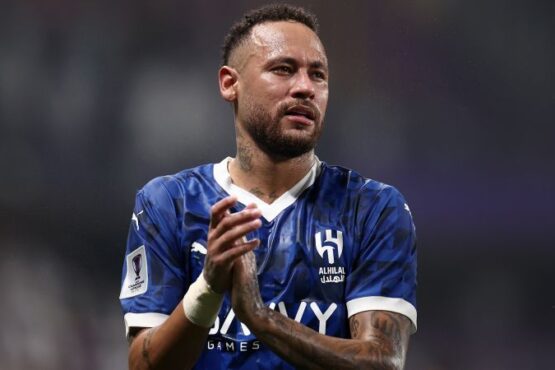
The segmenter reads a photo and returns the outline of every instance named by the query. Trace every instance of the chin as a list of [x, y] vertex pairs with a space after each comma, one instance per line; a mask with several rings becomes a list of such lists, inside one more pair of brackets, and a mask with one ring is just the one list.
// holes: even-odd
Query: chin
[[281, 159], [290, 159], [302, 156], [314, 150], [315, 146], [315, 141], [311, 140], [299, 140], [297, 136], [297, 138], [290, 138], [289, 140], [285, 140], [275, 141], [269, 145], [266, 145], [265, 152], [269, 154], [270, 156]]

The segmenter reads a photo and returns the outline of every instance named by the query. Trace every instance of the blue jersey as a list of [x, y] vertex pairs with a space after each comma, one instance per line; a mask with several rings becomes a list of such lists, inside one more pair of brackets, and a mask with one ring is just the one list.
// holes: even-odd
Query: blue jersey
[[[183, 171], [177, 174], [154, 179], [138, 192], [129, 232], [120, 296], [126, 327], [152, 327], [162, 323], [181, 301], [190, 284], [195, 281], [203, 269], [211, 205], [231, 194], [236, 195], [239, 201], [233, 211], [238, 211], [254, 201], [262, 211], [262, 227], [248, 237], [258, 237], [262, 242], [255, 250], [261, 296], [266, 304], [284, 315], [325, 335], [349, 338], [348, 318], [357, 313], [369, 310], [387, 310], [407, 315], [416, 331], [416, 261], [415, 232], [410, 211], [403, 197], [395, 188], [363, 177], [353, 171], [317, 161], [308, 174], [291, 189], [269, 205], [232, 183], [227, 168], [228, 158], [217, 164], [210, 164]], [[227, 294], [195, 369], [289, 369], [293, 368], [257, 339], [246, 326], [238, 321], [230, 305], [230, 298]]]

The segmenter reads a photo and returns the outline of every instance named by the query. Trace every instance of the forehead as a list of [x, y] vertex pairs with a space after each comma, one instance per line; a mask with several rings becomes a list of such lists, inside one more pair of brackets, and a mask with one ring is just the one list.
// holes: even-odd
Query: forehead
[[245, 45], [250, 58], [251, 57], [262, 60], [268, 60], [281, 57], [290, 57], [296, 59], [301, 59], [307, 62], [320, 62], [327, 67], [327, 59], [324, 48], [318, 36], [309, 28], [301, 23], [289, 21], [281, 21], [277, 22], [266, 22], [253, 27], [249, 40]]

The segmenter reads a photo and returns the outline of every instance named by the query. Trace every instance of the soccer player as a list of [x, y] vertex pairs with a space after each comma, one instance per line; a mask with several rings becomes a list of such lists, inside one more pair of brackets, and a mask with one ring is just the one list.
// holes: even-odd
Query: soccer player
[[233, 105], [237, 148], [235, 157], [152, 180], [138, 192], [129, 232], [120, 296], [129, 342], [129, 368], [134, 369], [287, 369], [298, 368], [337, 369], [401, 369], [404, 365], [410, 334], [416, 330], [416, 258], [414, 226], [408, 206], [396, 188], [362, 177], [354, 171], [320, 162], [313, 151], [321, 131], [328, 98], [328, 62], [314, 16], [303, 9], [285, 5], [272, 5], [250, 12], [232, 27], [224, 42], [223, 64], [219, 71], [219, 86], [222, 97]]

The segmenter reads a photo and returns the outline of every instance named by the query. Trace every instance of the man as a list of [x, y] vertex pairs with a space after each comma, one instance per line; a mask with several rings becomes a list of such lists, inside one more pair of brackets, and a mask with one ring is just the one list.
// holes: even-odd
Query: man
[[120, 295], [130, 342], [129, 365], [131, 369], [273, 369], [306, 368], [329, 369], [398, 369], [403, 367], [410, 334], [416, 330], [415, 288], [416, 284], [416, 257], [414, 228], [408, 206], [395, 188], [364, 178], [350, 170], [326, 165], [315, 157], [314, 148], [321, 131], [328, 98], [328, 61], [318, 34], [315, 17], [305, 10], [285, 5], [272, 5], [253, 11], [233, 26], [225, 41], [223, 65], [218, 72], [221, 97], [234, 105], [237, 155], [214, 165], [205, 165], [151, 181], [138, 193], [129, 236]]

